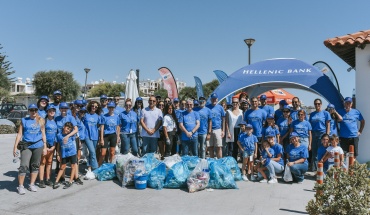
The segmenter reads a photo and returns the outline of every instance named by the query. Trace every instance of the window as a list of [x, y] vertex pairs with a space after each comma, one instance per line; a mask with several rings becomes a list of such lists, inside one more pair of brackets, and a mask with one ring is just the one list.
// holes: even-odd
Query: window
[[8, 116], [8, 118], [13, 118], [14, 114], [15, 113], [10, 113]]
[[19, 112], [14, 112], [14, 118], [21, 118], [21, 113]]

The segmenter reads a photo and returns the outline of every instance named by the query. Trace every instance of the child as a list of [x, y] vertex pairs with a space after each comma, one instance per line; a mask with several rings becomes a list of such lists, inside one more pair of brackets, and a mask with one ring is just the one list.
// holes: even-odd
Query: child
[[242, 168], [243, 174], [242, 178], [244, 181], [248, 181], [248, 179], [246, 175], [246, 166], [248, 166], [248, 174], [251, 174], [251, 180], [255, 180], [255, 178], [252, 172], [253, 168], [253, 159], [257, 157], [257, 143], [258, 141], [256, 136], [252, 134], [253, 130], [252, 126], [251, 124], [247, 124], [243, 122], [239, 124], [241, 129], [241, 134], [240, 134], [237, 142], [238, 146], [243, 153], [243, 161]]
[[66, 189], [72, 186], [73, 179], [76, 178], [76, 182], [81, 180], [76, 176], [77, 166], [76, 164], [77, 160], [77, 151], [76, 147], [75, 138], [73, 134], [70, 132], [72, 131], [74, 127], [72, 123], [68, 122], [66, 122], [63, 127], [62, 133], [57, 135], [57, 140], [59, 143], [59, 147], [60, 145], [57, 155], [57, 159], [61, 161], [61, 164], [60, 169], [56, 178], [53, 188], [56, 189], [60, 186], [59, 180], [63, 174], [65, 170], [67, 161], [69, 163], [70, 161], [72, 170], [71, 173], [70, 181], [65, 183], [65, 185], [62, 189]]
[[339, 146], [338, 145], [339, 139], [337, 135], [333, 134], [330, 138], [331, 146], [328, 147], [324, 156], [320, 161], [321, 162], [326, 162], [324, 161], [328, 160], [328, 169], [334, 165], [334, 154], [335, 152], [339, 152], [340, 156], [339, 155], [340, 161], [340, 166], [343, 166], [344, 162], [344, 154], [343, 149]]
[[[318, 149], [317, 156], [317, 160], [320, 161], [321, 161], [324, 156], [329, 145], [329, 135], [327, 134], [323, 134], [321, 138], [321, 142], [322, 144]], [[323, 169], [324, 173], [326, 173], [328, 169], [328, 161], [325, 161], [323, 164]]]
[[275, 139], [275, 143], [279, 143], [280, 139], [280, 135], [279, 128], [275, 123], [274, 116], [274, 114], [268, 114], [263, 128], [262, 129], [262, 136], [263, 134], [262, 143], [265, 139], [266, 141], [267, 134], [268, 134], [272, 132], [276, 135], [274, 135]]
[[[263, 149], [261, 155], [261, 162], [257, 164], [256, 168], [263, 178], [260, 182], [261, 183], [266, 183], [268, 182], [267, 177], [265, 173], [265, 170], [267, 170], [266, 166], [270, 163], [270, 159], [274, 157], [274, 151], [270, 146], [269, 142], [266, 139], [262, 144]], [[266, 135], [268, 136], [265, 137], [274, 136], [274, 133], [272, 132]], [[262, 168], [261, 166], [262, 164]]]

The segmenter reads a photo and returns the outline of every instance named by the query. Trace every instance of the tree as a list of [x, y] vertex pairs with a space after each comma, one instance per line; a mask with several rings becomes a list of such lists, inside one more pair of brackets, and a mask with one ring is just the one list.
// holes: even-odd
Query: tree
[[[192, 98], [192, 97], [196, 98], [197, 97], [196, 88], [194, 87], [186, 87], [182, 89], [179, 94], [179, 98], [184, 99]], [[207, 98], [219, 85], [219, 84], [218, 80], [215, 79], [210, 82], [205, 84], [203, 84], [203, 88], [204, 96]]]
[[159, 89], [153, 92], [153, 95], [156, 96], [158, 95], [162, 97], [161, 98], [169, 97], [168, 96], [168, 91], [166, 89], [162, 88]]
[[112, 97], [116, 95], [120, 95], [120, 92], [125, 92], [125, 88], [126, 88], [125, 84], [119, 84], [107, 83], [103, 83], [98, 85], [97, 85], [88, 92], [88, 96], [91, 97], [99, 97], [103, 94], [105, 94], [110, 97]]
[[8, 57], [8, 56], [1, 52], [1, 51], [3, 48], [0, 43], [0, 97], [7, 96], [9, 93], [11, 85], [11, 81], [12, 82], [14, 78], [13, 78], [8, 77], [16, 72], [12, 70], [11, 63], [5, 59]]
[[70, 101], [76, 99], [81, 92], [80, 86], [77, 81], [73, 78], [73, 74], [70, 72], [59, 70], [56, 71], [39, 71], [34, 75], [34, 79], [32, 83], [34, 87], [36, 96], [46, 95], [51, 96], [55, 90], [60, 90], [63, 94], [63, 101]]

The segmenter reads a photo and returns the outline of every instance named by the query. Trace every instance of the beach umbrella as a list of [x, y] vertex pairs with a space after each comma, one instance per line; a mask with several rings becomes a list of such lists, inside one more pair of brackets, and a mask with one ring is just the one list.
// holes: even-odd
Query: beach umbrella
[[131, 70], [128, 75], [126, 79], [126, 89], [125, 96], [126, 94], [126, 99], [129, 98], [131, 99], [133, 103], [134, 103], [137, 97], [139, 97], [139, 95], [137, 86], [136, 82], [137, 78], [136, 74], [134, 70]]

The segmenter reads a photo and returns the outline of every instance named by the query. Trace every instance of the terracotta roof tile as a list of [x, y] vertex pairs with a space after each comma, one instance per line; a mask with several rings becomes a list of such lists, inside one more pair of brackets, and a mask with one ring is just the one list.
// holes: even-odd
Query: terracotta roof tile
[[358, 47], [363, 48], [367, 45], [365, 44], [370, 44], [370, 30], [364, 30], [366, 31], [361, 31], [343, 36], [328, 39], [324, 41], [324, 45], [327, 47], [352, 67], [355, 67], [355, 48]]

